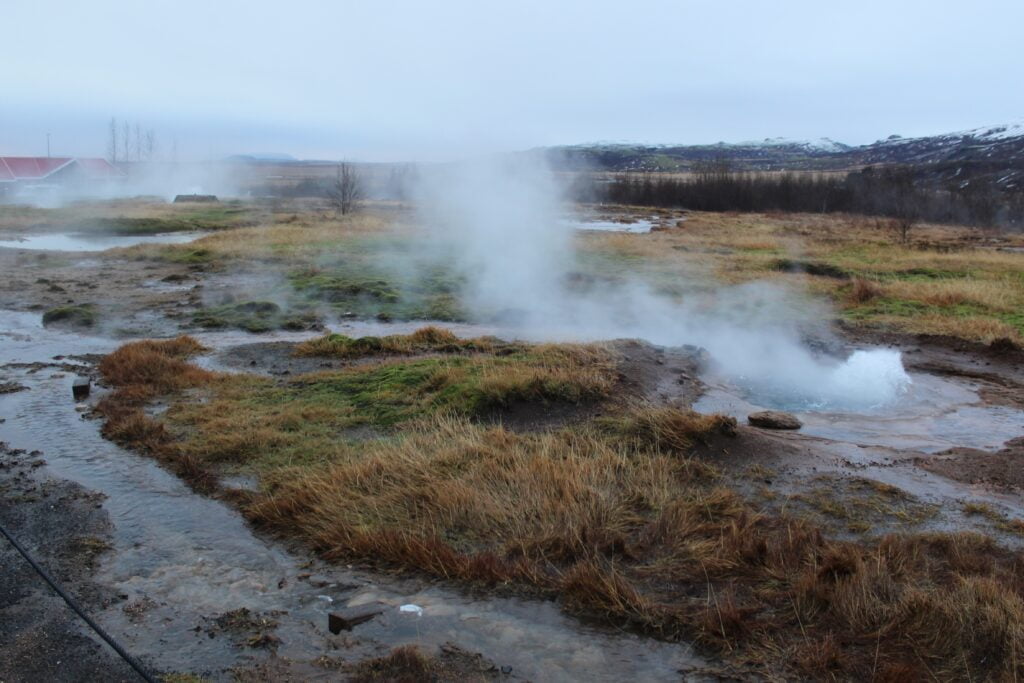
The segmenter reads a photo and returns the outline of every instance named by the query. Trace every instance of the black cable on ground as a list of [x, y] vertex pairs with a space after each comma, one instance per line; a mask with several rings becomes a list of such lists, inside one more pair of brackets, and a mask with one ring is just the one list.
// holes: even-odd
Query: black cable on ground
[[73, 598], [63, 590], [51, 576], [41, 567], [4, 527], [0, 523], [0, 533], [5, 537], [30, 565], [67, 604], [70, 608], [90, 626], [106, 643], [148, 683], [158, 683], [156, 679], [146, 671], [142, 664], [124, 650], [111, 636], [89, 617]]

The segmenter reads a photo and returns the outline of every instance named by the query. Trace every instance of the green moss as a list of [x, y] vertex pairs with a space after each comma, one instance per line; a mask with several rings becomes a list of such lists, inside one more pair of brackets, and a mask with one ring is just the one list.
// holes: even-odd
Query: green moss
[[69, 305], [50, 309], [43, 314], [42, 321], [44, 326], [57, 325], [64, 325], [76, 327], [91, 327], [95, 325], [98, 317], [93, 305]]
[[882, 271], [876, 271], [869, 274], [873, 277], [885, 280], [912, 281], [926, 281], [948, 279], [960, 279], [972, 277], [972, 273], [968, 271], [964, 271], [944, 270], [932, 268], [915, 267], [910, 269]]
[[135, 218], [129, 217], [115, 217], [92, 220], [78, 225], [78, 229], [93, 232], [100, 232], [108, 234], [131, 235], [148, 235], [152, 234], [215, 229], [214, 226], [205, 223], [177, 217], [166, 218], [148, 217]]
[[378, 355], [429, 353], [446, 353], [492, 351], [504, 353], [510, 353], [523, 347], [501, 342], [493, 338], [462, 339], [444, 329], [433, 327], [425, 327], [409, 335], [391, 335], [383, 337], [369, 336], [354, 338], [339, 334], [330, 334], [300, 344], [296, 350], [296, 355], [348, 358], [355, 358]]
[[277, 329], [300, 330], [317, 328], [323, 320], [314, 312], [307, 311], [287, 313], [274, 303], [263, 301], [250, 301], [241, 303], [229, 304], [200, 310], [193, 317], [193, 323], [197, 326], [210, 329], [225, 328], [236, 328], [255, 333], [265, 332]]
[[[411, 274], [398, 278], [382, 274], [366, 264], [359, 258], [353, 257], [350, 261], [336, 265], [329, 269], [307, 269], [293, 273], [289, 279], [297, 292], [311, 299], [328, 303], [341, 313], [350, 313], [363, 318], [379, 317], [391, 320], [428, 320], [461, 321], [468, 319], [457, 294], [463, 286], [463, 280], [444, 269], [435, 269]], [[357, 248], [367, 248], [364, 240], [362, 246]], [[378, 254], [376, 258], [389, 258]]]
[[314, 298], [332, 303], [348, 302], [367, 299], [382, 303], [394, 303], [399, 301], [401, 295], [387, 280], [333, 275], [318, 272], [295, 275], [291, 278], [293, 286]]
[[771, 269], [783, 272], [796, 272], [837, 279], [850, 279], [850, 274], [847, 270], [826, 262], [819, 262], [803, 261], [788, 259], [779, 259], [771, 264]]

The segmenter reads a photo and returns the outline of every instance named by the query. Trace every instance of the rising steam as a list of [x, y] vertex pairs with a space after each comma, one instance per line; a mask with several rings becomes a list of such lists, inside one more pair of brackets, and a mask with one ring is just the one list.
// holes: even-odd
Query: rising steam
[[844, 360], [813, 353], [801, 340], [800, 334], [827, 317], [818, 305], [795, 292], [773, 284], [755, 283], [674, 297], [657, 292], [638, 277], [624, 282], [578, 282], [574, 228], [560, 218], [569, 207], [562, 201], [557, 177], [532, 159], [505, 159], [461, 164], [423, 176], [417, 202], [435, 242], [451, 250], [466, 280], [465, 301], [477, 319], [494, 321], [516, 335], [531, 339], [580, 339], [641, 338], [663, 346], [699, 345], [707, 349], [720, 371], [737, 384], [774, 405], [797, 409], [866, 409], [892, 403], [910, 384], [897, 351], [861, 349]]

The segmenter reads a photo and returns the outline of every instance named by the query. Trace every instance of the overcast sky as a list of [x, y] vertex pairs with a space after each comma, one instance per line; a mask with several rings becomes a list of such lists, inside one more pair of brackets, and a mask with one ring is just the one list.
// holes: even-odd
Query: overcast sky
[[830, 137], [854, 145], [890, 135], [930, 134], [1024, 119], [1024, 0], [866, 0], [562, 1], [410, 0], [406, 1], [222, 0], [3, 0], [0, 11], [4, 32], [0, 81], [0, 154], [45, 154], [46, 132], [51, 133], [53, 154], [102, 155], [111, 115], [155, 129], [160, 150], [167, 155], [175, 139], [181, 158], [205, 158], [245, 152], [284, 152], [307, 158], [382, 160], [449, 158], [478, 152], [596, 141], [708, 143], [781, 137]]

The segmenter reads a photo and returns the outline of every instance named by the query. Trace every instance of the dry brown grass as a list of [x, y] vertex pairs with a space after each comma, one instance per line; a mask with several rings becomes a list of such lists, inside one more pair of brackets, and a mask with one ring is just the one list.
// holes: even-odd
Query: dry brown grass
[[767, 672], [859, 680], [899, 671], [923, 678], [1011, 679], [1020, 672], [1019, 652], [1024, 652], [1024, 559], [971, 534], [886, 537], [872, 544], [832, 541], [807, 522], [757, 514], [734, 492], [718, 487], [711, 467], [678, 454], [676, 438], [628, 442], [585, 429], [523, 436], [450, 418], [421, 426], [402, 440], [373, 445], [359, 460], [284, 475], [270, 493], [247, 508], [251, 518], [287, 534], [305, 537], [330, 558], [382, 561], [452, 579], [493, 585], [510, 583], [559, 596], [568, 610], [602, 616], [668, 637], [688, 637], [721, 654], [740, 654]]
[[[998, 248], [1024, 246], [1024, 240], [1019, 235], [990, 233], [956, 226], [915, 225], [913, 244], [895, 244], [887, 222], [856, 216], [801, 214], [711, 214], [690, 212], [680, 227], [649, 234], [588, 234], [579, 238], [584, 250], [612, 257], [612, 263], [628, 274], [641, 273], [676, 290], [681, 284], [697, 293], [711, 281], [721, 284], [738, 284], [753, 281], [772, 281], [810, 290], [835, 302], [840, 315], [853, 325], [881, 326], [900, 332], [941, 334], [987, 343], [1002, 336], [1018, 343], [1024, 342], [1024, 323], [1018, 313], [1024, 309], [1024, 254]], [[852, 290], [849, 279], [819, 277], [799, 272], [781, 272], [776, 268], [780, 258], [828, 266], [853, 277]]]
[[155, 394], [167, 393], [198, 384], [210, 378], [211, 374], [187, 362], [188, 358], [206, 349], [192, 337], [182, 336], [174, 339], [163, 341], [145, 340], [124, 345], [102, 359], [98, 368], [105, 380], [119, 388], [131, 387], [137, 391], [144, 390], [151, 391]]
[[215, 375], [187, 362], [187, 358], [202, 351], [204, 347], [191, 337], [183, 336], [164, 341], [142, 341], [124, 345], [101, 360], [99, 370], [105, 381], [115, 388], [97, 404], [97, 411], [105, 417], [102, 434], [113, 441], [148, 453], [170, 465], [177, 473], [201, 490], [210, 491], [216, 483], [204, 463], [194, 458], [181, 456], [163, 423], [146, 415], [143, 409], [147, 401], [156, 397], [203, 385], [213, 381]]
[[488, 669], [482, 660], [451, 646], [442, 647], [442, 657], [431, 656], [415, 645], [405, 645], [393, 649], [386, 655], [361, 661], [351, 668], [351, 680], [357, 683], [444, 683], [488, 681], [499, 677], [493, 664]]
[[186, 254], [197, 249], [207, 250], [214, 259], [247, 261], [256, 263], [270, 261], [301, 263], [315, 263], [327, 252], [338, 251], [347, 240], [372, 235], [388, 233], [400, 234], [404, 228], [377, 214], [361, 213], [338, 218], [324, 218], [317, 215], [304, 214], [296, 221], [270, 223], [253, 227], [221, 231], [184, 245], [141, 245], [120, 250], [127, 256], [138, 258], [174, 258], [174, 254]]
[[619, 418], [607, 418], [599, 422], [610, 434], [626, 438], [642, 448], [682, 453], [687, 453], [696, 442], [704, 442], [716, 435], [734, 436], [736, 428], [736, 419], [718, 414], [703, 414], [686, 410], [651, 406], [632, 410]]
[[[850, 679], [1013, 680], [1022, 673], [1019, 653], [1024, 652], [1024, 558], [974, 534], [893, 535], [866, 542], [833, 541], [809, 521], [760, 513], [724, 485], [714, 466], [689, 455], [693, 445], [733, 431], [729, 419], [650, 406], [595, 423], [550, 432], [518, 434], [445, 414], [416, 424], [394, 438], [372, 441], [317, 462], [280, 463], [263, 477], [264, 491], [236, 499], [250, 519], [286, 535], [307, 540], [329, 559], [386, 563], [468, 583], [512, 587], [560, 598], [565, 608], [670, 638], [687, 638], [724, 657], [737, 657], [762, 675]], [[200, 347], [191, 339], [129, 344], [103, 361], [102, 369], [116, 391], [100, 405], [107, 418], [104, 434], [153, 454], [202, 490], [216, 490], [210, 467], [243, 453], [274, 451], [287, 431], [301, 435], [322, 420], [326, 404], [281, 406], [279, 423], [256, 410], [247, 426], [232, 420], [232, 403], [205, 412], [206, 428], [196, 428], [205, 450], [190, 447], [141, 410], [142, 403], [158, 394], [206, 386], [216, 393], [220, 380], [183, 362]], [[552, 366], [599, 360], [600, 348], [536, 347]]]
[[409, 645], [394, 649], [385, 656], [364, 661], [359, 664], [353, 673], [352, 680], [358, 683], [365, 683], [385, 681], [399, 683], [429, 683], [436, 680], [439, 667], [438, 662], [425, 654], [415, 646]]
[[880, 315], [873, 318], [873, 323], [916, 334], [929, 334], [960, 338], [988, 343], [1001, 339], [1007, 339], [1018, 345], [1024, 344], [1024, 337], [1016, 327], [996, 319], [982, 316], [950, 316], [930, 314], [909, 318], [894, 316]]
[[859, 304], [868, 302], [879, 297], [882, 293], [882, 288], [876, 283], [870, 280], [863, 278], [855, 278], [853, 284], [850, 294], [851, 301]]

